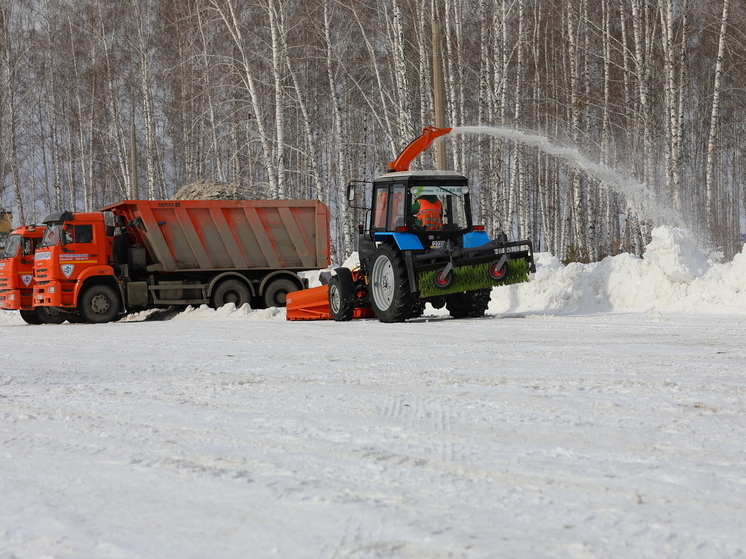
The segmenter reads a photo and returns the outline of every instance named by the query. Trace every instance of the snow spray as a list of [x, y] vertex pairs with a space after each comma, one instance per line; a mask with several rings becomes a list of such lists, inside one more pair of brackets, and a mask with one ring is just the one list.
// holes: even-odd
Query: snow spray
[[577, 149], [558, 146], [552, 143], [547, 137], [504, 127], [479, 126], [452, 127], [451, 134], [485, 134], [535, 147], [550, 155], [560, 157], [573, 167], [587, 173], [609, 187], [615, 192], [625, 196], [629, 206], [634, 208], [641, 216], [654, 223], [661, 225], [665, 224], [681, 226], [683, 222], [672, 209], [664, 209], [659, 206], [655, 199], [654, 193], [649, 190], [645, 184], [626, 178], [616, 171], [604, 165], [592, 162], [580, 153]]

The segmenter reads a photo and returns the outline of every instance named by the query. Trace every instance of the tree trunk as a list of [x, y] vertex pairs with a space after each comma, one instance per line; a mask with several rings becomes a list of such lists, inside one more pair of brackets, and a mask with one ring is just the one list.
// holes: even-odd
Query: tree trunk
[[727, 32], [728, 19], [729, 15], [730, 0], [724, 0], [718, 39], [718, 49], [715, 67], [710, 124], [707, 147], [706, 176], [705, 180], [706, 188], [706, 221], [708, 228], [711, 232], [716, 228], [718, 216], [716, 185], [714, 175], [714, 165], [717, 147], [716, 140], [718, 134], [720, 111], [720, 99], [722, 83], [723, 61]]

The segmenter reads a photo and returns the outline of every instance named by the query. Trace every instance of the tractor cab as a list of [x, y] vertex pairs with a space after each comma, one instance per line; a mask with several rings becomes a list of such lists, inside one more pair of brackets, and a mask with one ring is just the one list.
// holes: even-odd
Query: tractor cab
[[391, 241], [402, 250], [416, 251], [445, 247], [447, 243], [453, 246], [462, 246], [464, 236], [472, 231], [471, 213], [468, 182], [466, 177], [458, 173], [446, 171], [407, 171], [384, 174], [375, 180], [372, 187], [371, 207], [365, 225], [361, 229], [359, 250], [362, 261], [372, 254], [381, 242]]

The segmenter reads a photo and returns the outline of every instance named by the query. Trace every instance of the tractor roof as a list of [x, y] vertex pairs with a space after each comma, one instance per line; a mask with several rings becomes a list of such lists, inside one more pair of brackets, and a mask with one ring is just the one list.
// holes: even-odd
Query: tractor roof
[[441, 170], [416, 170], [414, 171], [392, 172], [380, 176], [375, 180], [390, 180], [416, 178], [418, 179], [423, 178], [452, 179], [467, 179], [464, 175], [455, 171]]

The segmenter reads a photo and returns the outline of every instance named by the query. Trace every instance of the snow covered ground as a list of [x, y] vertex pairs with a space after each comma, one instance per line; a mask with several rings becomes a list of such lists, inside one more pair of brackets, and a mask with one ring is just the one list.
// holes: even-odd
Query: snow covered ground
[[413, 557], [733, 557], [746, 555], [746, 348], [746, 256], [714, 266], [679, 229], [658, 228], [643, 260], [621, 255], [593, 265], [563, 265], [543, 254], [533, 282], [494, 290], [488, 317], [457, 321], [429, 308], [422, 319], [392, 326], [369, 320], [350, 322], [286, 322], [282, 310], [191, 309], [167, 321], [143, 314], [107, 325], [26, 326], [15, 313], [0, 313], [0, 558]]

